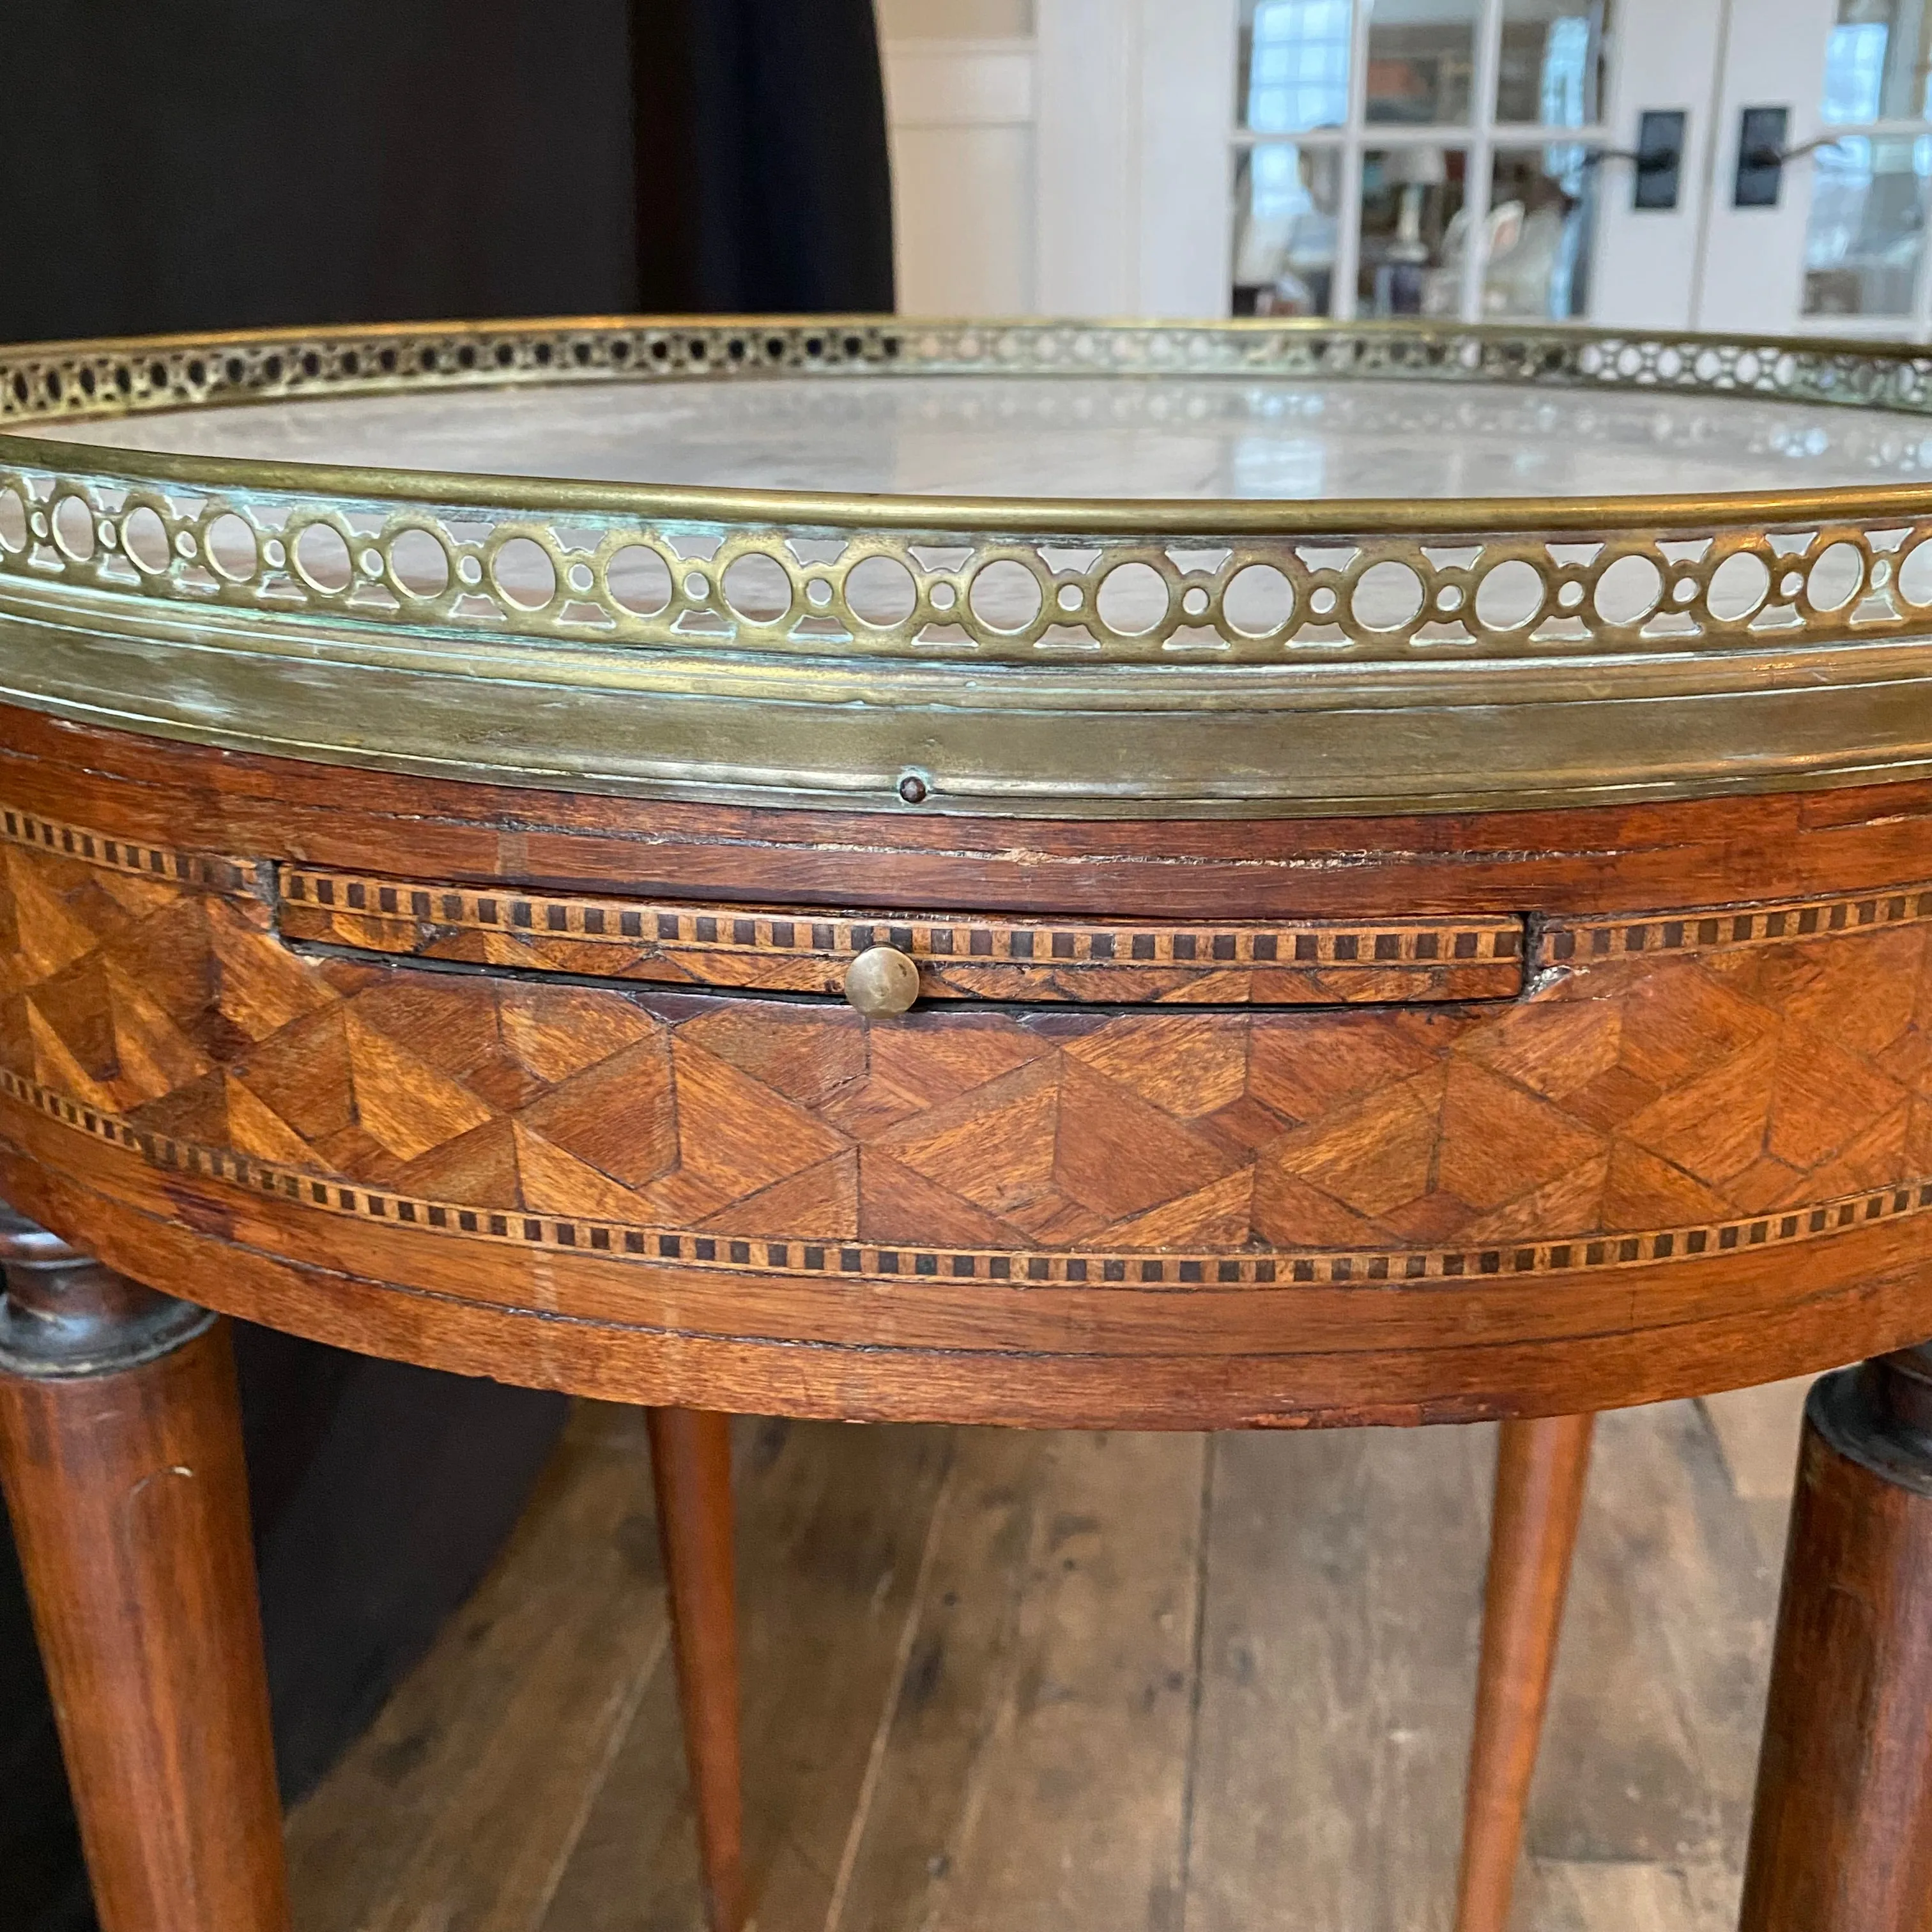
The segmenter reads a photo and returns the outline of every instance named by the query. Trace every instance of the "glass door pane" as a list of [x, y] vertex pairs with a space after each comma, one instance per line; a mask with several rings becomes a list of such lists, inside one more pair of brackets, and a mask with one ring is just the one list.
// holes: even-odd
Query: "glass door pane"
[[1365, 118], [1370, 124], [1451, 125], [1468, 123], [1472, 101], [1480, 0], [1364, 0], [1369, 8]]
[[1352, 27], [1351, 0], [1244, 0], [1240, 20], [1236, 124], [1261, 133], [1298, 133], [1315, 129], [1342, 129], [1348, 120]]
[[1598, 152], [1580, 142], [1563, 142], [1532, 148], [1500, 147], [1493, 154], [1482, 302], [1483, 318], [1486, 320], [1576, 320], [1587, 316], [1597, 196], [1601, 170]]
[[1268, 142], [1240, 152], [1236, 166], [1234, 314], [1318, 317], [1333, 314], [1333, 284], [1336, 262], [1342, 153], [1340, 148]]
[[1822, 118], [1829, 124], [1850, 124], [1925, 117], [1928, 112], [1928, 32], [1932, 26], [1932, 10], [1924, 0], [1838, 0], [1825, 61]]
[[1368, 317], [1413, 315], [1455, 316], [1460, 312], [1468, 224], [1462, 218], [1468, 153], [1428, 143], [1365, 152], [1361, 160], [1361, 203], [1356, 312]]
[[1808, 316], [1912, 317], [1924, 250], [1928, 174], [1932, 174], [1932, 138], [1878, 140], [1848, 134], [1816, 154], [1804, 256], [1803, 313]]
[[[1237, 149], [1234, 165], [1234, 314], [1308, 316], [1330, 314], [1338, 227], [1340, 146], [1269, 140]], [[1237, 128], [1266, 136], [1323, 132], [1340, 137], [1348, 126], [1354, 27], [1352, 0], [1241, 0], [1235, 104]]]
[[1498, 58], [1496, 118], [1498, 122], [1571, 128], [1597, 124], [1602, 118], [1609, 26], [1609, 0], [1504, 0]]
[[[1588, 313], [1600, 160], [1610, 144], [1604, 124], [1612, 0], [1240, 0], [1232, 146], [1234, 311], [1238, 314], [1568, 318]], [[1616, 0], [1622, 9], [1683, 4], [1683, 0]]]
[[1925, 0], [1838, 0], [1826, 47], [1821, 101], [1822, 119], [1828, 128], [1892, 123], [1894, 138], [1847, 133], [1816, 150], [1804, 246], [1802, 311], [1805, 316], [1882, 317], [1910, 322], [1915, 313], [1924, 249], [1928, 174], [1932, 172], [1932, 138], [1913, 136], [1897, 124], [1923, 122], [1928, 112], [1928, 34], [1932, 15]]
[[[1724, 120], [1702, 278], [1699, 318], [1711, 328], [1773, 333], [1795, 328], [1926, 340], [1932, 329], [1932, 274], [1925, 238], [1932, 203], [1932, 0], [1732, 0], [1732, 29], [1720, 89]], [[1751, 107], [1789, 109], [1775, 199], [1739, 207], [1734, 185], [1744, 113]], [[1762, 21], [1753, 6], [1771, 10]]]

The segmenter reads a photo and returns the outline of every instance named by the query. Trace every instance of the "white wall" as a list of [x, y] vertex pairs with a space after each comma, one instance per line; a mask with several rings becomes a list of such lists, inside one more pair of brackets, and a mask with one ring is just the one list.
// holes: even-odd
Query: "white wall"
[[882, 41], [911, 39], [982, 40], [993, 38], [1030, 38], [1034, 31], [1033, 0], [874, 0], [875, 19]]
[[1228, 284], [1229, 169], [1227, 139], [1234, 81], [1234, 0], [878, 0], [894, 169], [901, 310], [908, 314], [1202, 316], [1224, 313]]
[[1034, 46], [1030, 39], [952, 40], [932, 35], [885, 40], [884, 50], [892, 172], [898, 306], [903, 314], [935, 315], [1016, 314], [1036, 308], [1038, 183]]

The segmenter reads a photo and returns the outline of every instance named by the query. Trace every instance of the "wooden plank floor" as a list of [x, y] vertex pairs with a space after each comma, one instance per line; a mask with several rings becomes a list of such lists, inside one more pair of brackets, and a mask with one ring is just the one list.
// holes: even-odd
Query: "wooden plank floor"
[[[743, 1421], [736, 1436], [749, 1855], [760, 1932], [1438, 1932], [1449, 1927], [1495, 1438], [1486, 1428], [1218, 1436], [1050, 1434]], [[290, 1824], [299, 1932], [696, 1932], [699, 1901], [640, 1414], [585, 1403], [498, 1568], [356, 1750]], [[1735, 1910], [1802, 1384], [1607, 1416], [1602, 1424], [1516, 1918], [1520, 1932], [1720, 1932]]]

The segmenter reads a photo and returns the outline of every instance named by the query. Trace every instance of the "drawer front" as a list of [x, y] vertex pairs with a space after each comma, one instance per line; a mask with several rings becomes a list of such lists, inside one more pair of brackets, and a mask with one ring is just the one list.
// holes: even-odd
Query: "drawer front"
[[[1916, 1213], [1932, 1172], [1932, 1070], [1919, 1020], [1932, 994], [1932, 887], [1852, 900], [1546, 925], [1533, 993], [1512, 1003], [1178, 1012], [952, 1004], [872, 1021], [841, 1004], [422, 966], [373, 952], [306, 956], [286, 944], [252, 862], [176, 854], [8, 813], [0, 843], [0, 1067], [10, 1098], [151, 1160], [224, 1174], [317, 1207], [439, 1232], [720, 1264], [899, 1273], [976, 1279], [1238, 1280], [1425, 1278], [1644, 1262], [1828, 1232], [1862, 1194]], [[409, 924], [380, 903], [344, 916]]]
[[839, 994], [852, 959], [875, 946], [890, 946], [915, 962], [920, 998], [940, 1000], [1283, 1006], [1402, 1004], [1510, 999], [1522, 990], [1523, 921], [1515, 916], [1170, 925], [704, 904], [489, 890], [285, 866], [279, 872], [278, 928], [286, 938], [378, 954], [619, 980], [812, 994]]

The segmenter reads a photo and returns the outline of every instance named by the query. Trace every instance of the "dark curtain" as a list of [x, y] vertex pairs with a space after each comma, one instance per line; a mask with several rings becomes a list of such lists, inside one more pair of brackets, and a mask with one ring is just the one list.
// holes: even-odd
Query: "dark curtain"
[[638, 5], [632, 52], [636, 106], [636, 185], [640, 308], [663, 313], [890, 311], [894, 308], [890, 187], [885, 154], [884, 104], [870, 0], [661, 0]]
[[338, 322], [638, 311], [889, 310], [893, 306], [890, 191], [880, 69], [868, 0], [0, 0], [0, 340]]
[[[0, 0], [0, 340], [324, 322], [630, 311], [889, 310], [892, 305], [890, 189], [879, 62], [868, 0]], [[308, 1790], [374, 1712], [494, 1558], [555, 1436], [562, 1410], [556, 1399], [380, 1363], [244, 1327], [237, 1330], [280, 1769], [287, 1798]], [[0, 1932], [84, 1932], [92, 1920], [14, 1550], [0, 1534]]]

